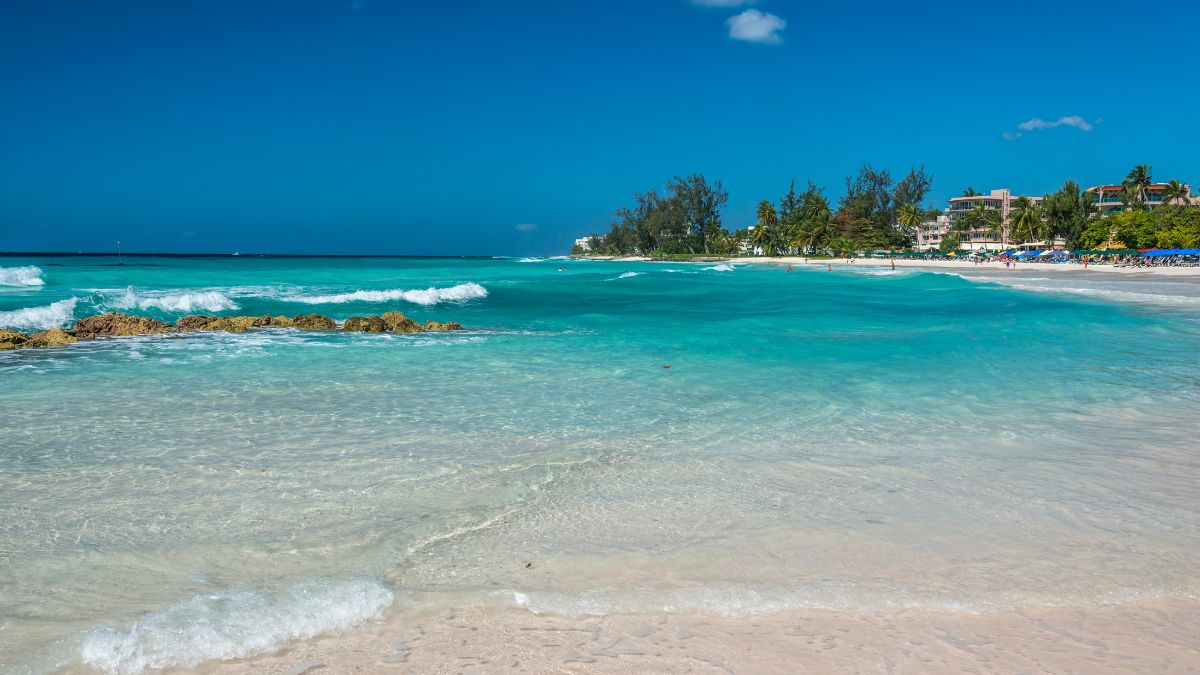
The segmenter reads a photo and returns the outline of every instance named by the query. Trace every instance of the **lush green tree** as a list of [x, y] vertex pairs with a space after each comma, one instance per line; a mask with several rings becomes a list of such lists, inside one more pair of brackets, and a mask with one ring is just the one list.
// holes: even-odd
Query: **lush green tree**
[[1080, 237], [1081, 246], [1087, 248], [1200, 248], [1200, 209], [1189, 208], [1177, 205], [1168, 205], [1149, 211], [1128, 211], [1116, 213], [1091, 221]]
[[926, 212], [914, 203], [906, 203], [899, 207], [897, 211], [897, 220], [900, 226], [906, 230], [905, 235], [910, 238], [914, 235], [916, 230], [926, 218]]
[[1147, 208], [1147, 191], [1152, 182], [1151, 167], [1147, 165], [1137, 165], [1130, 171], [1122, 182], [1121, 199], [1128, 208], [1143, 210]]
[[1052, 237], [1061, 237], [1071, 249], [1080, 248], [1080, 236], [1086, 227], [1095, 207], [1093, 194], [1084, 190], [1073, 180], [1067, 180], [1059, 190], [1052, 194], [1044, 196], [1042, 204], [1044, 216]]
[[838, 236], [830, 239], [828, 247], [832, 254], [842, 256], [851, 256], [858, 250], [859, 244], [852, 238], [844, 236]]
[[1190, 191], [1187, 186], [1175, 179], [1171, 179], [1167, 184], [1163, 192], [1164, 203], [1167, 204], [1177, 203], [1185, 206], [1189, 204]]
[[780, 248], [797, 249], [802, 253], [824, 246], [830, 234], [829, 226], [831, 215], [829, 204], [823, 193], [824, 189], [810, 180], [802, 193], [796, 194], [793, 185], [781, 200], [779, 211], [780, 237], [776, 241]]
[[977, 192], [974, 188], [969, 186], [963, 192], [961, 196], [963, 197], [967, 197], [982, 196], [981, 193]]
[[939, 251], [945, 254], [958, 251], [961, 243], [961, 240], [959, 234], [955, 232], [949, 232], [942, 240], [939, 245]]
[[773, 204], [768, 200], [762, 200], [757, 209], [757, 220], [753, 234], [755, 247], [760, 248], [767, 255], [773, 255], [778, 235], [779, 224], [777, 212]]
[[917, 168], [910, 169], [909, 173], [895, 185], [892, 191], [892, 198], [891, 203], [897, 215], [903, 205], [913, 205], [918, 207], [926, 198], [932, 187], [932, 177], [926, 173], [924, 164]]
[[1159, 226], [1157, 241], [1157, 246], [1167, 248], [1200, 248], [1200, 209], [1177, 206], [1171, 206], [1158, 209], [1155, 214], [1158, 218]]
[[667, 189], [670, 203], [675, 210], [673, 217], [678, 218], [682, 224], [689, 248], [696, 248], [706, 253], [710, 252], [709, 240], [721, 229], [721, 219], [720, 210], [728, 201], [728, 193], [719, 180], [710, 185], [702, 174], [696, 173], [686, 177], [676, 177], [668, 182]]
[[1049, 230], [1046, 226], [1046, 221], [1041, 206], [1029, 197], [1021, 196], [1014, 201], [1009, 214], [1009, 233], [1013, 240], [1020, 241], [1036, 241], [1048, 235]]
[[839, 211], [854, 212], [854, 219], [865, 219], [881, 227], [889, 227], [894, 221], [894, 214], [892, 202], [892, 178], [887, 170], [877, 171], [867, 162], [861, 166], [855, 174], [846, 178], [846, 193], [839, 207]]

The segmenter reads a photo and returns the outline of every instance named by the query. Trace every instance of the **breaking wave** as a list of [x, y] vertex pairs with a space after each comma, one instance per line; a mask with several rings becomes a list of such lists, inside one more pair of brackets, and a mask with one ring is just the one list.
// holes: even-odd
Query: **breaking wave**
[[631, 272], [626, 272], [611, 280], [616, 280], [634, 277], [642, 275], [644, 273], [629, 271]]
[[183, 313], [203, 310], [210, 312], [239, 309], [238, 305], [225, 294], [217, 291], [184, 291], [143, 293], [130, 286], [122, 295], [115, 297], [106, 297], [105, 304], [117, 309], [139, 309], [144, 310], [155, 309], [170, 313]]
[[0, 286], [22, 287], [41, 286], [45, 284], [42, 270], [35, 266], [23, 266], [6, 268], [0, 267]]
[[725, 263], [714, 265], [703, 269], [714, 271], [734, 271], [735, 267], [731, 264]]
[[44, 306], [32, 307], [0, 312], [0, 328], [5, 328], [27, 330], [40, 330], [64, 326], [73, 320], [75, 307], [79, 299], [73, 297]]
[[484, 287], [476, 283], [469, 282], [446, 288], [430, 288], [422, 290], [391, 289], [387, 290], [359, 290], [347, 293], [320, 295], [285, 297], [284, 300], [308, 304], [336, 304], [352, 302], [385, 302], [399, 300], [421, 305], [432, 305], [444, 302], [462, 302], [485, 297], [489, 294]]
[[208, 660], [240, 658], [280, 649], [289, 641], [311, 638], [320, 634], [344, 630], [378, 616], [394, 599], [392, 592], [374, 580], [361, 579], [345, 581], [312, 580], [294, 584], [278, 595], [246, 591], [213, 593], [202, 595], [140, 618], [127, 630], [105, 628], [93, 631], [83, 638], [79, 654], [83, 662], [104, 672], [121, 675], [174, 667], [193, 667]]

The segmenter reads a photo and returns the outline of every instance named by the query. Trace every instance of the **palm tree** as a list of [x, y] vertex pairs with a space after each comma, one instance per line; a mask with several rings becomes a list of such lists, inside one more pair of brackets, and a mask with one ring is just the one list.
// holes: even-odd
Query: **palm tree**
[[759, 205], [757, 211], [758, 220], [753, 235], [755, 247], [762, 247], [765, 253], [771, 256], [774, 246], [775, 230], [779, 224], [775, 208], [769, 200], [762, 200]]
[[1045, 218], [1041, 205], [1022, 195], [1014, 201], [1010, 214], [1010, 230], [1018, 236], [1025, 234], [1030, 242], [1037, 239], [1039, 235], [1046, 235], [1048, 231], [1048, 224]]
[[988, 207], [981, 202], [960, 217], [956, 224], [956, 230], [960, 235], [980, 230], [984, 231], [989, 236], [995, 238], [1002, 238], [1007, 245], [1006, 232], [999, 211]]
[[1128, 208], [1145, 209], [1146, 205], [1147, 191], [1152, 182], [1151, 169], [1148, 165], [1137, 165], [1130, 171], [1122, 182], [1122, 200]]
[[798, 246], [803, 250], [815, 249], [830, 235], [832, 214], [827, 200], [822, 195], [815, 195], [807, 199], [800, 213], [800, 224], [794, 235], [793, 246]]
[[914, 230], [919, 227], [924, 220], [925, 213], [914, 204], [909, 203], [901, 206], [897, 212], [897, 219], [900, 225], [909, 228], [909, 235]]
[[856, 242], [849, 238], [844, 236], [840, 236], [831, 240], [829, 245], [832, 252], [842, 256], [851, 256], [857, 248]]
[[1173, 202], [1177, 202], [1181, 205], [1185, 206], [1190, 205], [1190, 189], [1178, 180], [1172, 179], [1167, 183], [1166, 187], [1163, 191], [1164, 204], [1170, 204]]

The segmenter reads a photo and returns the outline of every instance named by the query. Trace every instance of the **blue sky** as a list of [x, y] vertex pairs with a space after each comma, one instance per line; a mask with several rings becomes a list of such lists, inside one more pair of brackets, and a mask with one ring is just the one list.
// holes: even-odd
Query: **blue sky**
[[1042, 194], [1072, 177], [1087, 185], [1118, 180], [1135, 162], [1152, 164], [1155, 178], [1200, 183], [1200, 98], [1194, 42], [1200, 11], [1193, 2], [1156, 10], [1108, 2], [1008, 3], [980, 8], [968, 3], [804, 3], [781, 0], [617, 0], [590, 2], [389, 2], [385, 0], [84, 0], [0, 2], [0, 250], [111, 250], [119, 238], [127, 250], [521, 255], [564, 252], [574, 237], [607, 228], [611, 213], [634, 192], [658, 187], [673, 175], [701, 171], [730, 189], [727, 226], [749, 225], [758, 199], [779, 197], [791, 177], [812, 178], [838, 197], [844, 176], [866, 160], [897, 175], [922, 162], [934, 176], [934, 205], [970, 186]]

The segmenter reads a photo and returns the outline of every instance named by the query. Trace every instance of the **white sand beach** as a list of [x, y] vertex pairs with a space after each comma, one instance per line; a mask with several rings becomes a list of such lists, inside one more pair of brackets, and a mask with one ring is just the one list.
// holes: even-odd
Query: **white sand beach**
[[793, 611], [739, 617], [693, 614], [635, 614], [572, 618], [538, 615], [522, 610], [468, 609], [404, 615], [343, 636], [312, 640], [282, 654], [207, 667], [201, 672], [226, 674], [358, 672], [363, 673], [844, 673], [1193, 673], [1200, 669], [1200, 605], [1192, 600], [1079, 608], [1038, 608], [989, 614], [941, 613], [903, 611], [892, 614], [862, 614], [822, 611]]
[[972, 262], [965, 260], [943, 260], [859, 258], [850, 263], [845, 259], [814, 259], [797, 256], [771, 256], [730, 258], [724, 262], [748, 264], [817, 265], [840, 265], [890, 266], [894, 261], [895, 267], [937, 268], [961, 270], [982, 269], [993, 269], [1006, 271], [1037, 270], [1072, 273], [1114, 273], [1126, 275], [1187, 276], [1200, 277], [1200, 267], [1125, 267], [1108, 264], [1091, 264], [1087, 266], [1073, 263], [1014, 262], [1006, 266], [1003, 261]]

